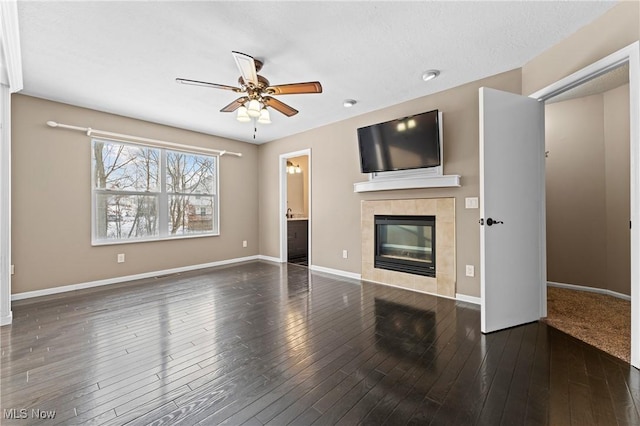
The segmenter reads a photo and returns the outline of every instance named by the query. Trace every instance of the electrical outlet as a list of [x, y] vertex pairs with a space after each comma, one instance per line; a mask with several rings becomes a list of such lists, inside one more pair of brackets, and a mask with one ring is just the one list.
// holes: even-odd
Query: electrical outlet
[[248, 247], [248, 243], [247, 240], [243, 240], [242, 245], [243, 249], [244, 248]]
[[473, 265], [466, 265], [466, 276], [470, 277], [474, 277], [475, 274], [474, 267]]
[[117, 255], [117, 263], [124, 263], [125, 261], [125, 254], [123, 253]]
[[347, 250], [343, 250], [342, 255], [343, 259], [347, 259], [348, 257], [348, 252]]

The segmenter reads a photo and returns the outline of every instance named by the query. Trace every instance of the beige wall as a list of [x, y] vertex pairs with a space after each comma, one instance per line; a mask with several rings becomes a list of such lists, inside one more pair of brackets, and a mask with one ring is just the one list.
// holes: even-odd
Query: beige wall
[[640, 1], [622, 1], [592, 23], [582, 28], [556, 45], [537, 56], [522, 67], [522, 94], [529, 95], [559, 80], [640, 39]]
[[549, 153], [546, 163], [547, 250], [547, 276], [549, 281], [607, 289], [630, 295], [630, 244], [629, 225], [630, 215], [629, 170], [629, 85], [627, 84], [605, 93], [546, 105], [546, 148]]
[[[640, 2], [632, 1], [630, 2], [621, 2], [595, 21], [579, 30], [561, 42], [534, 58], [522, 67], [522, 93], [528, 95], [553, 83], [640, 39]], [[621, 230], [622, 218], [617, 216], [628, 215], [628, 208], [616, 207], [624, 204], [618, 199], [624, 193], [629, 194], [628, 182], [623, 182], [625, 178], [621, 174], [613, 179], [611, 163], [618, 163], [621, 153], [611, 153], [606, 160], [609, 164], [608, 171], [605, 166], [604, 176], [609, 177], [610, 187], [606, 192], [607, 202], [604, 213], [607, 219], [606, 227], [609, 230], [605, 239], [606, 243], [622, 249], [618, 251], [614, 250], [606, 253], [607, 264], [611, 265], [607, 272], [609, 289], [628, 294], [628, 267], [623, 264], [629, 256], [624, 248], [624, 239], [629, 237], [628, 222], [624, 222], [626, 227], [625, 231]], [[628, 132], [630, 127], [628, 123], [615, 123], [618, 131]], [[612, 116], [608, 114], [604, 126], [613, 127]], [[554, 280], [553, 271], [549, 268], [549, 280]], [[614, 111], [610, 104], [607, 110]], [[561, 281], [563, 277], [554, 277]], [[589, 285], [581, 281], [580, 285]], [[623, 138], [616, 137], [618, 141]]]
[[[12, 258], [16, 271], [12, 281], [12, 292], [17, 293], [230, 259], [258, 254], [257, 181], [257, 146], [239, 142], [21, 95], [12, 95]], [[220, 161], [220, 236], [95, 247], [91, 246], [90, 138], [80, 132], [50, 128], [44, 124], [49, 120], [69, 124], [211, 148], [242, 152], [244, 157], [223, 156]], [[126, 263], [116, 263], [116, 253], [126, 253]], [[248, 248], [242, 248], [242, 240], [248, 240]]]
[[287, 174], [287, 207], [292, 209], [292, 213], [306, 218], [309, 213], [309, 196], [308, 185], [309, 179], [308, 156], [301, 156], [288, 159], [295, 165], [299, 165], [302, 173]]
[[[479, 266], [479, 247], [478, 210], [464, 210], [464, 197], [478, 196], [478, 88], [483, 85], [512, 92], [529, 94], [639, 39], [640, 13], [638, 2], [623, 2], [592, 23], [525, 64], [522, 70], [516, 70], [280, 140], [257, 147], [252, 145], [19, 95], [13, 95], [13, 131], [12, 256], [17, 269], [12, 281], [13, 293], [116, 277], [257, 254], [279, 257], [278, 154], [312, 148], [312, 239], [312, 264], [356, 273], [360, 272], [360, 200], [456, 197], [457, 293], [480, 296], [479, 267], [474, 278], [465, 277], [464, 264]], [[194, 239], [98, 247], [90, 247], [90, 154], [86, 136], [79, 133], [47, 128], [44, 124], [48, 119], [113, 131], [244, 152], [244, 158], [223, 157], [221, 161], [221, 236]], [[353, 183], [367, 179], [359, 171], [355, 128], [435, 108], [444, 111], [445, 174], [462, 174], [462, 188], [409, 190], [358, 194], [353, 193]], [[116, 253], [127, 254], [127, 263], [116, 264]], [[342, 249], [349, 250], [349, 259], [342, 259]], [[241, 241], [249, 240], [249, 247], [242, 250]]]
[[630, 212], [630, 142], [629, 85], [627, 84], [603, 94], [604, 111], [605, 163], [606, 194], [605, 192], [607, 235], [607, 289], [629, 295], [631, 279], [630, 274], [630, 232], [629, 228]]
[[[478, 90], [482, 85], [520, 94], [520, 70], [515, 70], [408, 102], [259, 146], [260, 254], [279, 257], [278, 158], [282, 154], [308, 148], [312, 151], [311, 158], [312, 180], [311, 227], [312, 241], [311, 264], [356, 273], [361, 273], [361, 253], [360, 200], [456, 197], [457, 292], [479, 297], [480, 289], [478, 274], [473, 279], [464, 275], [464, 264], [479, 266], [479, 210], [464, 210], [464, 197], [479, 196], [478, 119]], [[443, 113], [444, 174], [458, 174], [462, 176], [462, 188], [439, 188], [361, 193], [353, 193], [353, 183], [367, 180], [367, 175], [360, 174], [356, 128], [434, 109], [440, 109]], [[345, 248], [349, 254], [348, 259], [342, 259], [342, 252]]]
[[546, 149], [549, 153], [546, 162], [547, 242], [547, 280], [555, 282], [605, 288], [606, 276], [606, 224], [604, 154], [603, 104], [601, 94], [545, 106], [545, 131]]
[[[456, 292], [476, 297], [480, 295], [479, 267], [474, 278], [465, 277], [464, 270], [466, 264], [479, 266], [479, 249], [478, 210], [464, 210], [464, 197], [479, 195], [478, 156], [478, 109], [477, 90], [481, 85], [528, 95], [640, 39], [640, 11], [638, 2], [621, 2], [601, 17], [525, 64], [522, 69], [499, 75], [385, 109], [260, 146], [259, 153], [260, 175], [259, 188], [260, 228], [260, 253], [270, 256], [278, 257], [278, 155], [306, 148], [312, 148], [312, 264], [356, 273], [360, 272], [361, 253], [358, 244], [360, 240], [359, 201], [364, 199], [456, 197], [457, 281]], [[367, 178], [359, 172], [355, 128], [427, 110], [439, 107], [444, 113], [445, 174], [462, 174], [462, 187], [458, 189], [427, 189], [354, 194], [352, 184]], [[349, 259], [341, 259], [342, 249], [349, 249]]]
[[549, 281], [606, 289], [629, 295], [631, 291], [629, 221], [630, 198], [629, 189], [629, 84], [601, 94], [545, 105], [546, 134], [546, 148], [549, 153], [546, 164], [547, 222], [547, 277]]

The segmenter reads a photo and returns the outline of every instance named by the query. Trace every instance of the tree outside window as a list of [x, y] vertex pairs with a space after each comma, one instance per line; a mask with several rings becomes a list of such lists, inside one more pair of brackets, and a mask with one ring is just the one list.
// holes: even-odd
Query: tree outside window
[[217, 176], [217, 156], [199, 154], [106, 140], [93, 139], [93, 240], [95, 244], [113, 243], [140, 240], [149, 240], [194, 235], [218, 235]]

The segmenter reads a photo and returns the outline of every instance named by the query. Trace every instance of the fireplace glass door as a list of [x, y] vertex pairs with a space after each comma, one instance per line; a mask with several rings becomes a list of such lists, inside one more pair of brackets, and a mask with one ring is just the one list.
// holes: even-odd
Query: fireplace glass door
[[435, 277], [435, 216], [381, 216], [375, 215], [376, 234], [374, 267], [379, 268]]

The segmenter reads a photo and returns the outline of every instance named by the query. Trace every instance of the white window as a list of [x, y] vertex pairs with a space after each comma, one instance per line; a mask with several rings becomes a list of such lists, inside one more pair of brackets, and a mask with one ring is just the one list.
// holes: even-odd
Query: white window
[[93, 204], [92, 241], [94, 245], [208, 235], [218, 235], [218, 157], [209, 155], [165, 149], [101, 139], [92, 139], [92, 200]]

